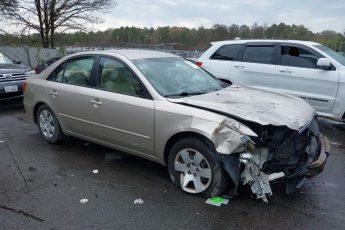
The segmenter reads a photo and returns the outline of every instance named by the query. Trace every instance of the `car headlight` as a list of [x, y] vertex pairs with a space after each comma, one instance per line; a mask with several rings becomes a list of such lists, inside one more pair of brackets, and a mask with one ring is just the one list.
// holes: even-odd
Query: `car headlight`
[[29, 70], [31, 71], [26, 72], [24, 73], [28, 76], [34, 75], [37, 73], [33, 70]]

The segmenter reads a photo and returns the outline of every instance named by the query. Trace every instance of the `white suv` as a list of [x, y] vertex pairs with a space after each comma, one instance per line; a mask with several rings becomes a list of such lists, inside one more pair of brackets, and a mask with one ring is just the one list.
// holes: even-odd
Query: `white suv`
[[307, 101], [318, 111], [319, 115], [340, 121], [345, 121], [345, 57], [325, 46], [314, 42], [289, 40], [233, 40], [227, 41], [213, 42], [211, 47], [196, 61], [196, 64], [202, 67], [220, 79], [241, 85], [245, 85], [267, 90], [273, 90], [301, 97]]

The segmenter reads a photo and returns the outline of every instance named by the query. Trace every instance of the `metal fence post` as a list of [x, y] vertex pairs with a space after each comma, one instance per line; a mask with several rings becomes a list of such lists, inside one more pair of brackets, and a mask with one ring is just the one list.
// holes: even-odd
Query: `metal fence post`
[[28, 63], [31, 68], [32, 68], [31, 60], [30, 55], [30, 51], [28, 46], [25, 46], [26, 51], [27, 53]]
[[342, 42], [340, 42], [339, 47], [339, 52], [343, 52], [342, 49]]

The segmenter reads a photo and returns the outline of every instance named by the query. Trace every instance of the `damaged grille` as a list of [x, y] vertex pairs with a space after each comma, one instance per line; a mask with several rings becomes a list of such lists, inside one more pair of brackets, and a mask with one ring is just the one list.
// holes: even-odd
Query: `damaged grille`
[[[291, 193], [302, 186], [306, 177], [310, 176], [310, 168], [315, 164], [315, 160], [319, 158], [321, 148], [322, 135], [320, 132], [317, 118], [315, 117], [300, 130], [293, 130], [285, 126], [275, 126], [271, 125], [263, 126], [256, 124], [247, 122], [247, 126], [251, 128], [259, 136], [250, 138], [253, 141], [246, 144], [244, 152], [230, 155], [218, 154], [219, 159], [222, 163], [224, 169], [228, 174], [232, 182], [228, 189], [231, 194], [237, 194], [237, 189], [241, 183], [249, 186], [253, 194], [255, 194], [257, 199], [261, 199], [267, 203], [267, 196], [273, 195], [270, 184], [284, 182], [287, 194]], [[251, 143], [255, 142], [255, 146]]]
[[284, 180], [288, 182], [287, 193], [293, 192], [298, 186], [297, 186], [303, 179], [308, 172], [307, 165], [316, 160], [320, 151], [320, 143], [319, 139], [320, 133], [318, 122], [315, 116], [309, 126], [302, 132], [295, 131], [285, 127], [275, 127], [271, 126], [261, 130], [260, 140], [257, 140], [261, 145], [269, 148], [269, 158], [263, 165], [262, 169], [265, 173], [284, 172], [285, 175]]

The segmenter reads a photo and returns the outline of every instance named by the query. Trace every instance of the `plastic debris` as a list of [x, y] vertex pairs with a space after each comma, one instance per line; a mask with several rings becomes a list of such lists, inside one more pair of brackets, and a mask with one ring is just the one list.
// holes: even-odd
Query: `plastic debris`
[[98, 170], [96, 169], [94, 170], [93, 171], [94, 174], [98, 174]]
[[229, 201], [229, 199], [225, 199], [221, 197], [215, 196], [217, 197], [214, 197], [207, 199], [205, 203], [216, 206], [218, 206], [218, 207], [222, 205], [220, 204], [224, 204], [227, 205]]
[[80, 204], [81, 202], [83, 204], [88, 202], [88, 199], [86, 198], [84, 198], [80, 200]]
[[139, 205], [144, 203], [145, 202], [141, 199], [136, 199], [135, 201], [134, 199], [134, 204], [139, 204]]
[[4, 143], [6, 141], [0, 140], [0, 143]]

